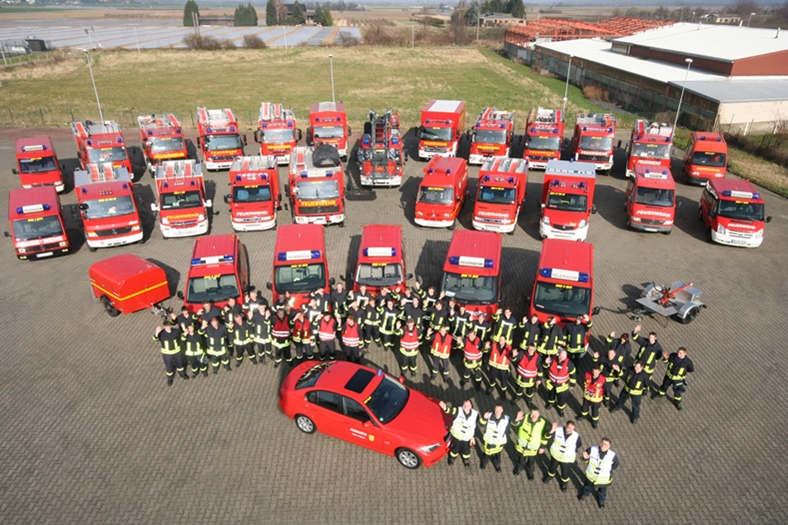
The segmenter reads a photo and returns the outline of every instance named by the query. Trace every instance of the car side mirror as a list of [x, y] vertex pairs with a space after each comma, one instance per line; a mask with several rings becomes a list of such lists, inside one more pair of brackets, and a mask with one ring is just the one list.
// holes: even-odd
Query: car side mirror
[[231, 195], [227, 194], [228, 195], [225, 195], [223, 199], [226, 204], [229, 204], [231, 201]]
[[262, 130], [260, 129], [254, 131], [253, 136], [255, 142], [260, 143], [261, 138], [262, 134]]
[[370, 420], [368, 420], [363, 423], [363, 426], [369, 428], [373, 427], [373, 425]]
[[177, 297], [182, 300], [184, 299], [184, 295], [182, 291], [178, 291], [176, 294]]
[[415, 133], [416, 138], [419, 138], [420, 140], [422, 132], [421, 127], [417, 127], [415, 130], [414, 135]]
[[547, 208], [545, 207], [547, 206], [543, 203], [539, 205], [541, 206], [540, 207], [543, 209]]
[[413, 278], [413, 274], [411, 273], [407, 273], [406, 275], [406, 279], [411, 279]]
[[591, 212], [592, 214], [596, 214], [597, 213], [597, 209], [595, 205], [592, 205]]
[[247, 145], [247, 136], [245, 135], [243, 135], [242, 138], [243, 145]]
[[592, 310], [592, 314], [594, 315], [598, 315], [600, 312], [600, 308], [599, 306], [595, 306]]
[[13, 174], [18, 175], [19, 173], [17, 169], [16, 168], [12, 168], [12, 170], [11, 170]]
[[272, 290], [272, 284], [271, 282], [267, 282], [266, 284], [266, 288], [269, 290]]
[[457, 196], [456, 199], [457, 202], [461, 201], [462, 197], [461, 195], [459, 196]]
[[618, 140], [617, 146], [620, 150], [622, 143], [622, 141], [620, 140]]
[[731, 167], [731, 162], [728, 162], [726, 166], [729, 170]]
[[284, 187], [284, 191], [285, 195], [290, 196], [290, 191], [289, 184], [285, 184]]
[[211, 199], [207, 199], [205, 202], [204, 206], [207, 208], [211, 208], [212, 206], [212, 201]]
[[765, 220], [766, 223], [770, 223], [772, 219], [772, 216], [767, 216]]
[[5, 237], [10, 238], [11, 236], [9, 232], [8, 231], [4, 231], [3, 233]]
[[198, 136], [197, 139], [197, 145], [198, 147], [202, 147], [202, 138]]
[[335, 278], [331, 277], [329, 280], [329, 284], [332, 286], [334, 286], [336, 282]]
[[87, 203], [83, 203], [78, 206], [79, 210], [86, 211], [88, 210], [89, 206]]
[[298, 129], [297, 132], [297, 140], [300, 141], [302, 140], [303, 134], [301, 129]]
[[352, 135], [352, 130], [350, 126], [348, 126], [348, 136]]

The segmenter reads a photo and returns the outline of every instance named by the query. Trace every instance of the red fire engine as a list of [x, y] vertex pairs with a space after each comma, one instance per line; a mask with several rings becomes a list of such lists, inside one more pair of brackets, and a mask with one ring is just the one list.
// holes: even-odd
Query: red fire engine
[[204, 107], [199, 107], [197, 111], [198, 123], [198, 136], [197, 141], [207, 170], [229, 169], [235, 159], [244, 155], [243, 146], [247, 143], [246, 136], [240, 136], [238, 122], [231, 109], [216, 109], [208, 110]]
[[377, 296], [382, 288], [387, 288], [401, 293], [405, 290], [406, 280], [413, 277], [406, 273], [402, 227], [398, 225], [387, 225], [373, 224], [363, 226], [353, 290], [358, 292], [361, 285], [365, 285], [372, 296]]
[[529, 160], [529, 169], [545, 169], [549, 160], [560, 160], [564, 139], [565, 125], [564, 114], [561, 110], [538, 107], [529, 110], [525, 132], [525, 147], [523, 157]]
[[497, 311], [500, 297], [500, 286], [501, 282], [500, 265], [502, 242], [500, 234], [489, 232], [482, 232], [470, 230], [460, 230], [454, 232], [443, 268], [444, 273], [441, 288], [446, 297], [453, 297], [459, 303], [465, 305], [470, 312], [483, 312], [489, 317]]
[[207, 233], [209, 224], [209, 210], [212, 206], [211, 200], [206, 198], [205, 186], [201, 166], [195, 160], [179, 160], [175, 161], [165, 161], [158, 165], [154, 174], [158, 196], [157, 203], [151, 203], [151, 211], [159, 213], [160, 229], [163, 237], [168, 238], [201, 235]]
[[524, 159], [513, 159], [502, 157], [493, 157], [485, 162], [480, 169], [472, 222], [473, 228], [479, 230], [506, 233], [514, 233], [520, 211], [525, 202], [529, 162]]
[[343, 161], [347, 161], [348, 147], [348, 138], [352, 132], [347, 123], [347, 116], [343, 102], [321, 102], [312, 104], [309, 117], [310, 126], [307, 130], [307, 146], [312, 147], [322, 144], [327, 144], [336, 148]]
[[137, 120], [140, 130], [143, 150], [148, 168], [153, 172], [156, 165], [166, 160], [188, 159], [188, 153], [187, 146], [182, 131], [181, 124], [174, 114], [153, 114], [138, 116]]
[[312, 223], [325, 225], [334, 224], [343, 225], [345, 220], [344, 203], [344, 174], [338, 151], [333, 146], [327, 145], [319, 145], [313, 151], [302, 147], [294, 148], [291, 158], [288, 183], [285, 187], [285, 192], [289, 198], [294, 220], [298, 224]]
[[626, 147], [628, 158], [627, 163], [626, 176], [630, 178], [635, 177], [635, 165], [642, 164], [653, 172], [661, 172], [661, 168], [670, 169], [670, 162], [672, 150], [673, 127], [665, 123], [661, 124], [638, 119], [633, 126], [631, 137]]
[[471, 143], [468, 163], [474, 165], [480, 165], [487, 159], [491, 157], [508, 157], [510, 154], [515, 118], [514, 112], [498, 110], [494, 107], [488, 107], [481, 112], [469, 135]]
[[689, 184], [703, 184], [712, 179], [724, 179], [729, 165], [727, 158], [727, 144], [722, 134], [711, 132], [693, 132], [687, 147], [685, 156], [683, 161], [684, 165], [685, 181]]
[[539, 228], [541, 239], [558, 238], [582, 241], [586, 239], [590, 214], [596, 214], [596, 208], [593, 203], [596, 179], [596, 174], [593, 164], [584, 162], [560, 161], [550, 160], [545, 171], [541, 206], [542, 210]]
[[243, 157], [235, 161], [229, 171], [229, 177], [231, 194], [226, 195], [224, 201], [230, 205], [232, 228], [237, 231], [249, 231], [270, 229], [276, 226], [277, 210], [281, 209], [281, 196], [279, 189], [277, 162], [277, 158], [271, 155], [263, 156]]
[[765, 217], [765, 203], [762, 197], [749, 181], [736, 179], [710, 179], [701, 195], [698, 215], [708, 229], [709, 241], [734, 246], [754, 248], [760, 246], [764, 239], [765, 223], [771, 222], [771, 216]]
[[259, 110], [258, 127], [254, 134], [254, 140], [260, 144], [260, 155], [264, 156], [275, 155], [280, 165], [289, 163], [291, 150], [296, 147], [302, 136], [301, 130], [297, 128], [296, 116], [292, 108], [287, 109], [281, 104], [263, 102]]
[[675, 183], [669, 169], [665, 168], [654, 170], [649, 166], [641, 164], [636, 164], [634, 170], [635, 176], [627, 185], [625, 200], [625, 204], [628, 217], [627, 226], [633, 229], [648, 232], [658, 232], [669, 234], [672, 230], [674, 222], [676, 202], [675, 193]]
[[50, 137], [15, 138], [16, 148], [16, 163], [17, 167], [12, 169], [13, 173], [19, 175], [22, 188], [31, 188], [36, 186], [53, 185], [58, 193], [65, 189], [62, 173], [65, 168], [59, 163]]
[[35, 259], [49, 257], [59, 253], [69, 253], [69, 243], [59, 198], [53, 186], [39, 186], [31, 188], [14, 189], [9, 192], [8, 216], [12, 233], [4, 232], [6, 237], [12, 237], [16, 254], [19, 259]]
[[364, 133], [359, 143], [357, 158], [359, 169], [361, 186], [384, 186], [395, 187], [401, 185], [404, 161], [403, 147], [398, 112], [394, 110], [387, 110], [380, 116], [373, 109], [369, 115], [369, 121], [364, 124]]
[[228, 298], [233, 297], [242, 305], [245, 292], [249, 291], [249, 261], [246, 247], [235, 234], [223, 234], [198, 237], [195, 241], [190, 265], [185, 283], [185, 291], [179, 291], [177, 295], [184, 303], [191, 313], [196, 313], [206, 301], [213, 301], [214, 305], [220, 309], [227, 304]]
[[124, 167], [133, 179], [133, 170], [119, 125], [113, 121], [107, 121], [98, 124], [89, 120], [84, 122], [76, 121], [71, 123], [72, 130], [75, 138], [80, 165], [83, 170], [91, 163], [111, 163], [114, 168]]
[[466, 105], [465, 101], [445, 100], [432, 100], [421, 112], [421, 124], [416, 133], [419, 140], [418, 154], [420, 159], [428, 160], [436, 156], [443, 156], [452, 157], [456, 156], [466, 122]]
[[420, 226], [455, 229], [456, 221], [461, 209], [465, 202], [468, 185], [468, 170], [466, 161], [462, 158], [437, 156], [432, 158], [424, 169], [425, 175], [420, 183], [415, 206], [415, 223]]
[[612, 169], [614, 153], [614, 141], [616, 129], [615, 115], [591, 113], [586, 114], [578, 113], [576, 120], [576, 124], [572, 141], [574, 160], [594, 163], [596, 170], [608, 173]]

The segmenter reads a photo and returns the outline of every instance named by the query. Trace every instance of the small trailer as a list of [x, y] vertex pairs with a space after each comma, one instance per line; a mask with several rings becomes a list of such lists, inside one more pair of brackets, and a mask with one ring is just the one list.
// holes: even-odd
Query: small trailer
[[653, 283], [645, 287], [636, 302], [643, 307], [633, 309], [636, 321], [642, 321], [642, 314], [654, 312], [665, 317], [673, 316], [685, 324], [689, 324], [696, 318], [702, 308], [706, 308], [706, 304], [700, 300], [702, 292], [691, 283], [675, 282], [668, 286], [660, 286]]
[[160, 267], [146, 260], [131, 254], [123, 254], [108, 258], [93, 264], [89, 269], [89, 276], [94, 297], [100, 301], [108, 314], [112, 317], [117, 317], [120, 313], [127, 314], [150, 308], [154, 314], [161, 314], [162, 309], [158, 304], [170, 297], [170, 290], [165, 271]]

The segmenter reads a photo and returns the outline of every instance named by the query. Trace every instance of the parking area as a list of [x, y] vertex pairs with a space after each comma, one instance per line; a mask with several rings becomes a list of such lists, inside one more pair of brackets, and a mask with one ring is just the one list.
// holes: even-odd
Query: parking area
[[[788, 322], [788, 279], [784, 278], [788, 202], [764, 190], [767, 214], [773, 216], [760, 249], [748, 250], [709, 244], [697, 211], [701, 188], [679, 184], [676, 225], [671, 235], [637, 233], [625, 229], [623, 151], [618, 150], [613, 175], [599, 177], [588, 240], [595, 245], [596, 303], [602, 310], [594, 319], [594, 349], [604, 348], [599, 338], [635, 327], [628, 314], [644, 284], [688, 280], [701, 289], [709, 306], [690, 326], [657, 317], [644, 319], [644, 331], [655, 330], [665, 350], [686, 346], [695, 365], [681, 413], [666, 399], [644, 399], [641, 420], [633, 426], [625, 413], [602, 413], [598, 430], [584, 420], [577, 425], [586, 447], [607, 436], [621, 459], [604, 511], [551, 485], [511, 475], [512, 444], [506, 447], [503, 473], [479, 469], [475, 450], [471, 469], [442, 462], [432, 468], [409, 472], [392, 459], [322, 435], [304, 435], [277, 409], [277, 391], [288, 367], [251, 366], [167, 385], [158, 345], [150, 340], [158, 318], [146, 312], [111, 319], [91, 296], [87, 268], [98, 259], [129, 252], [163, 265], [175, 292], [182, 287], [194, 239], [163, 240], [149, 209], [155, 193], [149, 173], [134, 188], [144, 203], [145, 243], [89, 253], [73, 220], [76, 254], [33, 262], [16, 261], [9, 238], [0, 250], [4, 366], [0, 372], [1, 397], [0, 456], [0, 520], [4, 523], [203, 523], [460, 524], [529, 522], [564, 523], [592, 520], [596, 523], [788, 523], [788, 475], [783, 458], [788, 432], [787, 370], [782, 361]], [[363, 224], [383, 223], [403, 225], [408, 267], [424, 284], [438, 284], [452, 232], [415, 227], [413, 220], [414, 197], [424, 163], [409, 160], [401, 188], [370, 190], [359, 186], [355, 165], [349, 167], [346, 226], [325, 229], [331, 275], [339, 278], [353, 269]], [[518, 317], [524, 314], [540, 251], [538, 224], [542, 172], [529, 174], [526, 204], [514, 235], [503, 235], [503, 292]], [[410, 384], [430, 395], [458, 405], [467, 396], [483, 411], [491, 410], [498, 400], [460, 385], [454, 357], [449, 384], [429, 382], [427, 365], [420, 357], [419, 374]], [[268, 297], [275, 231], [240, 234], [249, 251], [252, 283]], [[232, 233], [229, 212], [221, 197], [228, 192], [227, 172], [208, 173], [208, 196], [216, 203], [210, 233]], [[14, 145], [4, 132], [0, 145], [1, 194], [19, 185], [12, 174]], [[72, 169], [76, 163], [75, 143], [62, 130], [53, 135], [58, 154]], [[396, 375], [395, 356], [373, 346], [366, 360]], [[573, 388], [567, 418], [579, 409], [580, 387]], [[512, 416], [526, 405], [506, 401], [505, 412]], [[575, 489], [583, 484], [580, 466], [571, 473]], [[461, 214], [461, 227], [470, 228], [470, 205]], [[76, 203], [70, 183], [62, 203]], [[279, 225], [292, 222], [288, 212], [280, 212]], [[409, 153], [415, 153], [412, 133], [406, 134]], [[3, 196], [0, 214], [7, 216], [7, 199]], [[655, 379], [660, 380], [665, 366], [658, 365]], [[479, 168], [471, 167], [472, 188]]]

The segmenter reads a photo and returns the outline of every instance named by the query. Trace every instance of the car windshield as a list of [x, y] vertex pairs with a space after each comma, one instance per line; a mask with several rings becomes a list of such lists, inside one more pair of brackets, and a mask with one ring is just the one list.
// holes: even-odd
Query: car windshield
[[356, 278], [355, 280], [357, 284], [378, 287], [392, 286], [396, 285], [402, 281], [402, 269], [399, 263], [363, 263], [358, 266]]
[[210, 135], [205, 138], [205, 146], [208, 151], [235, 150], [242, 148], [241, 140], [238, 134], [229, 134], [227, 135]]
[[454, 297], [459, 303], [475, 304], [491, 304], [497, 301], [498, 294], [498, 284], [497, 277], [491, 276], [481, 276], [473, 274], [463, 274], [447, 272], [444, 275], [441, 289], [447, 297]]
[[565, 317], [576, 317], [590, 313], [591, 293], [591, 289], [589, 288], [572, 285], [547, 283], [546, 281], [537, 283], [534, 299], [534, 308], [538, 311], [549, 314], [558, 315]]
[[264, 129], [261, 135], [261, 143], [282, 143], [295, 141], [294, 128], [288, 128], [286, 129]]
[[488, 186], [481, 186], [479, 191], [478, 202], [497, 204], [512, 204], [515, 199], [515, 188], [508, 188]]
[[453, 203], [453, 187], [427, 187], [425, 188], [421, 188], [419, 193], [418, 202], [429, 204], [436, 204], [449, 205]]
[[111, 162], [124, 161], [128, 159], [127, 152], [123, 146], [115, 146], [117, 147], [101, 148], [94, 148], [88, 150], [90, 162]]
[[649, 188], [643, 187], [638, 187], [635, 202], [639, 204], [643, 204], [666, 207], [672, 207], [674, 203], [674, 190]]
[[587, 211], [587, 196], [578, 194], [550, 193], [548, 197], [547, 208], [563, 211], [583, 212]]
[[277, 293], [314, 291], [319, 288], [324, 288], [326, 285], [324, 263], [314, 263], [312, 264], [296, 264], [288, 266], [276, 266], [274, 273], [274, 283]]
[[475, 135], [474, 142], [480, 143], [493, 144], [505, 144], [506, 142], [507, 134], [505, 130], [476, 130]]
[[135, 213], [136, 211], [133, 200], [130, 196], [126, 195], [127, 196], [110, 197], [88, 200], [83, 202], [80, 207], [84, 209], [84, 214], [86, 219], [96, 219], [114, 217]]
[[15, 220], [13, 223], [14, 239], [29, 240], [62, 235], [63, 231], [61, 223], [57, 216], [46, 216], [34, 218]]
[[718, 207], [718, 214], [723, 217], [733, 219], [752, 221], [764, 221], [764, 204], [742, 201], [738, 201], [720, 200]]
[[295, 192], [299, 200], [317, 200], [336, 199], [340, 197], [338, 181], [334, 180], [304, 180], [296, 183]]
[[644, 158], [666, 159], [670, 159], [671, 149], [671, 144], [647, 143], [634, 143], [632, 150], [632, 156]]
[[602, 137], [585, 135], [580, 138], [579, 149], [595, 151], [609, 152], [612, 148], [613, 139], [610, 137]]
[[344, 128], [341, 126], [333, 126], [329, 127], [315, 127], [313, 130], [313, 137], [316, 139], [329, 139], [342, 138], [344, 134]]
[[237, 203], [252, 202], [266, 202], [271, 201], [271, 192], [269, 186], [237, 186], [233, 188], [233, 201]]
[[447, 142], [452, 141], [452, 129], [448, 127], [444, 128], [427, 127], [423, 127], [421, 133], [421, 140], [430, 140], [445, 141]]
[[218, 274], [201, 277], [194, 277], [190, 278], [188, 283], [187, 302], [194, 304], [201, 304], [206, 301], [222, 302], [232, 297], [239, 297], [239, 290], [238, 281], [235, 274]]
[[391, 421], [399, 415], [406, 405], [409, 397], [409, 390], [403, 385], [385, 374], [382, 381], [365, 402], [365, 404], [377, 419], [381, 423], [385, 424]]
[[539, 136], [527, 136], [527, 149], [556, 151], [561, 149], [561, 137]]
[[692, 161], [692, 165], [697, 165], [715, 167], [726, 167], [726, 153], [717, 153], [711, 152], [697, 151], [693, 154]]
[[183, 137], [157, 137], [149, 140], [150, 148], [152, 153], [156, 153], [177, 152], [185, 150]]
[[314, 386], [322, 373], [335, 363], [333, 362], [326, 362], [317, 364], [308, 369], [297, 381], [294, 388], [297, 390]]
[[199, 191], [185, 191], [183, 192], [179, 192], [165, 193], [161, 195], [161, 205], [163, 210], [182, 209], [200, 207], [204, 206], [201, 195]]
[[47, 157], [43, 157], [19, 159], [20, 172], [24, 174], [28, 174], [52, 171], [58, 168], [54, 157], [49, 156]]

